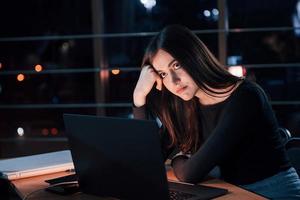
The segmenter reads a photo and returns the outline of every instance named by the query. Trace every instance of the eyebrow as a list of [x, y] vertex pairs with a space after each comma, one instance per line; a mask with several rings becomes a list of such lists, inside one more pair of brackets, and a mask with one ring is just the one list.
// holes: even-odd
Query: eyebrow
[[[176, 60], [177, 59], [173, 59], [168, 65], [168, 68], [171, 67], [171, 66]], [[157, 72], [162, 72], [162, 70], [157, 70]]]

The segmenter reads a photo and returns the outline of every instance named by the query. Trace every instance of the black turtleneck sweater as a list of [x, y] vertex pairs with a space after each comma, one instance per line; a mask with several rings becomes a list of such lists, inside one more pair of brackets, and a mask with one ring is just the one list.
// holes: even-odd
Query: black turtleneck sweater
[[[194, 183], [200, 182], [215, 166], [219, 166], [221, 171], [222, 178], [228, 182], [239, 185], [249, 184], [271, 176], [290, 167], [290, 164], [287, 158], [284, 147], [280, 139], [277, 122], [267, 98], [263, 90], [255, 83], [245, 80], [236, 89], [225, 101], [212, 105], [205, 106], [200, 104], [198, 112], [201, 120], [201, 129], [204, 141], [200, 148], [189, 158], [185, 156], [176, 157], [172, 162], [172, 166], [178, 179], [182, 181]], [[171, 152], [172, 148], [168, 150], [167, 145], [169, 140], [167, 131], [161, 131], [162, 146], [165, 157]], [[133, 108], [135, 118], [145, 119], [145, 106], [138, 108]]]

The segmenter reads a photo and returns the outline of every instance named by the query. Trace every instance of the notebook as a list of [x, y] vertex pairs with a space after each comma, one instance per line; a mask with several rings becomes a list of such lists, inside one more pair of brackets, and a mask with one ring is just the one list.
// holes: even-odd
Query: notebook
[[5, 179], [12, 180], [40, 175], [53, 173], [70, 170], [74, 169], [74, 167], [70, 151], [66, 150], [64, 151], [60, 151], [54, 152], [35, 155], [13, 158], [0, 160], [0, 177]]
[[120, 118], [103, 117], [65, 114], [64, 119], [66, 131], [77, 177], [80, 189], [84, 193], [105, 197], [114, 197], [122, 199], [164, 200], [173, 199], [174, 195], [181, 195], [179, 199], [187, 199], [191, 200], [198, 199], [211, 199], [226, 194], [228, 191], [224, 189], [176, 182], [167, 182], [166, 170], [162, 156], [158, 131], [158, 127], [155, 121], [149, 121]]

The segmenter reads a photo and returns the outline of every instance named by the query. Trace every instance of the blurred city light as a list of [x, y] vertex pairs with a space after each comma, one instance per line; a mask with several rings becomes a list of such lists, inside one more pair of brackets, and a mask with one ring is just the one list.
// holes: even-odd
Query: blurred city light
[[38, 64], [38, 65], [35, 66], [35, 70], [36, 72], [40, 72], [44, 69], [43, 68], [42, 66]]
[[20, 126], [17, 130], [18, 135], [21, 137], [24, 135], [24, 129], [21, 127]]
[[61, 52], [63, 53], [67, 53], [68, 52], [70, 48], [70, 44], [68, 42], [64, 42], [61, 47]]
[[220, 14], [219, 13], [218, 9], [214, 8], [213, 10], [212, 8], [212, 14], [216, 16]]
[[56, 128], [51, 128], [51, 134], [53, 135], [57, 135], [58, 133], [58, 129]]
[[296, 5], [295, 13], [294, 13], [292, 17], [293, 27], [295, 28], [294, 31], [294, 32], [296, 36], [300, 36], [300, 1], [298, 1]]
[[233, 75], [238, 77], [242, 77], [246, 75], [246, 69], [242, 66], [230, 66], [228, 69], [229, 72]]
[[204, 10], [203, 14], [204, 14], [205, 17], [210, 17], [211, 15], [210, 11], [208, 10]]
[[112, 74], [117, 75], [121, 72], [120, 71], [119, 69], [113, 69], [112, 72]]
[[22, 82], [25, 78], [24, 74], [18, 74], [17, 76], [17, 80], [21, 82], [21, 80]]
[[47, 128], [43, 128], [42, 131], [42, 135], [46, 136], [49, 135], [49, 130]]
[[151, 10], [156, 4], [156, 0], [140, 0], [140, 1], [144, 6], [147, 10]]
[[233, 56], [228, 56], [227, 60], [227, 64], [231, 66], [240, 65], [242, 62], [242, 56], [238, 55], [231, 55]]

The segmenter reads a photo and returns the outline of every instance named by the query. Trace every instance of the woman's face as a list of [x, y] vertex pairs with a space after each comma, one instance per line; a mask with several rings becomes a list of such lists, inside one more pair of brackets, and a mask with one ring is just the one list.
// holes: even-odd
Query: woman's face
[[193, 98], [197, 92], [198, 92], [199, 88], [194, 81], [190, 75], [184, 70], [182, 66], [180, 66], [179, 62], [172, 57], [169, 53], [165, 51], [160, 49], [153, 58], [152, 65], [161, 78], [164, 85], [170, 92], [186, 101], [187, 101]]

